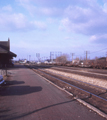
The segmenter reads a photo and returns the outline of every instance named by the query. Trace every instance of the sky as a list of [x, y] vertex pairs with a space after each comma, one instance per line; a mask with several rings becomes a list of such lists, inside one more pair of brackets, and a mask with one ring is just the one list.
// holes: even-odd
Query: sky
[[17, 60], [20, 59], [27, 59], [36, 60], [37, 58], [37, 54], [39, 54], [41, 59], [51, 58], [50, 57], [50, 53], [53, 53], [54, 58], [60, 54], [68, 54], [70, 58], [69, 57], [70, 60], [73, 52], [74, 54], [74, 58], [78, 57], [83, 59], [86, 55], [86, 50], [88, 54], [88, 58], [92, 59], [96, 57], [104, 57], [106, 56], [107, 48], [107, 0], [0, 0], [0, 41], [6, 41], [10, 38], [10, 45], [11, 51], [17, 54]]

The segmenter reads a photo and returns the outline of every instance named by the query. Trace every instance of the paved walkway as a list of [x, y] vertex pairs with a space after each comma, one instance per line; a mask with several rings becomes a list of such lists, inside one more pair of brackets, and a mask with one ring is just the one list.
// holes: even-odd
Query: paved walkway
[[91, 110], [81, 104], [75, 100], [70, 96], [57, 88], [49, 83], [41, 77], [39, 76], [33, 71], [23, 66], [17, 66], [17, 67], [8, 71], [10, 75], [10, 77], [8, 77], [7, 84], [1, 88], [0, 89], [0, 120], [106, 120]]

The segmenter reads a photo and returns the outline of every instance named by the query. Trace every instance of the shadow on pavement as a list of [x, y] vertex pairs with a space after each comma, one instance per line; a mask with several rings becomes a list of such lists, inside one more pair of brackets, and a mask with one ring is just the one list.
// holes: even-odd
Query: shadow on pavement
[[[63, 102], [59, 103], [58, 103], [51, 105], [38, 109], [34, 110], [30, 112], [21, 114], [22, 115], [17, 115], [12, 117], [8, 117], [8, 119], [4, 119], [5, 120], [15, 120], [20, 118], [24, 119], [22, 118], [25, 117], [37, 112], [44, 110], [48, 108], [51, 108], [52, 107], [61, 105], [73, 102], [74, 100], [75, 102], [74, 98], [73, 100]], [[6, 118], [8, 116], [4, 117]], [[10, 116], [11, 116], [11, 115], [10, 114]]]
[[[5, 120], [2, 118], [5, 118], [9, 116], [5, 114], [10, 111], [10, 109], [2, 107], [0, 108], [0, 112], [1, 116], [0, 114], [0, 120]], [[4, 111], [4, 109], [5, 109], [5, 110]]]
[[6, 85], [4, 86], [10, 85], [23, 84], [26, 82], [22, 81], [18, 81], [14, 80], [12, 81], [6, 81]]
[[2, 113], [10, 111], [11, 110], [0, 110], [0, 113]]
[[33, 87], [27, 86], [9, 86], [11, 87], [7, 87], [5, 90], [1, 90], [0, 92], [0, 96], [9, 96], [20, 95], [24, 95], [32, 93], [38, 92], [42, 90], [42, 87], [38, 86]]

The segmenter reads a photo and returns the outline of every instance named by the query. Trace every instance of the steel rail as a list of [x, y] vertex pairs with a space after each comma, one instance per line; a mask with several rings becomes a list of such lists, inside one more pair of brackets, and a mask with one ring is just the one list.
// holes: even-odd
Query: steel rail
[[[39, 71], [47, 75], [60, 81], [64, 83], [70, 85], [68, 86], [74, 87], [79, 90], [83, 91], [84, 93], [88, 93], [89, 94], [89, 98], [92, 96], [98, 97], [98, 98], [103, 100], [107, 102], [107, 100], [99, 96], [85, 90], [83, 90], [83, 89], [73, 85], [58, 78], [44, 72], [40, 70]], [[107, 93], [107, 90], [106, 91]]]
[[54, 67], [51, 69], [59, 69], [64, 68], [64, 70], [77, 72], [82, 73], [87, 73], [93, 75], [106, 76], [107, 76], [106, 74], [96, 73], [95, 73], [84, 71], [73, 70], [68, 68], [69, 69], [62, 67]]
[[[101, 89], [105, 91], [106, 94], [107, 90], [107, 89], [96, 85], [93, 85], [89, 83], [78, 80], [70, 77], [65, 76], [61, 74], [54, 73], [56, 75], [66, 78], [70, 79], [74, 81], [75, 81], [86, 84], [90, 86], [92, 86], [96, 88]], [[44, 70], [51, 73], [53, 72], [47, 71], [49, 70]], [[44, 71], [43, 69], [42, 71]]]
[[[45, 78], [49, 80], [55, 84], [61, 87], [74, 95], [74, 98], [81, 99], [85, 101], [86, 102], [87, 102], [95, 107], [100, 110], [107, 114], [107, 101], [106, 99], [101, 97], [97, 95], [87, 91], [83, 89], [69, 83], [63, 80], [62, 80], [59, 78], [53, 76], [48, 73], [46, 73], [42, 71], [38, 68], [33, 66], [30, 66], [30, 68]], [[107, 94], [107, 91], [106, 92]]]
[[69, 83], [60, 79], [49, 74], [44, 72], [39, 69], [34, 69], [36, 68], [32, 69], [42, 76], [48, 79], [48, 80], [52, 80], [51, 81], [64, 89], [65, 89], [69, 92], [73, 94], [73, 96], [77, 98], [78, 100], [78, 98], [83, 100], [98, 108], [100, 110], [107, 114], [107, 109], [105, 108], [107, 101], [107, 100], [99, 96], [85, 90]]

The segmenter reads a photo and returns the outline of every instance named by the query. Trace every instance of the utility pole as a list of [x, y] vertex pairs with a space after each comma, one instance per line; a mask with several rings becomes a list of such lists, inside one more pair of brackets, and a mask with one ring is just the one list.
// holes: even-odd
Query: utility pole
[[72, 64], [73, 62], [73, 56], [76, 54], [72, 53]]
[[50, 62], [51, 60], [51, 51], [50, 53]]
[[40, 53], [36, 53], [36, 58], [37, 56], [38, 61], [40, 61]]
[[53, 62], [53, 60], [54, 52], [50, 52], [50, 61]]
[[107, 61], [107, 51], [106, 53], [106, 63]]
[[89, 53], [89, 51], [85, 51], [86, 57], [86, 65], [87, 63], [87, 56]]
[[30, 59], [31, 55], [29, 55], [29, 61], [30, 63]]

